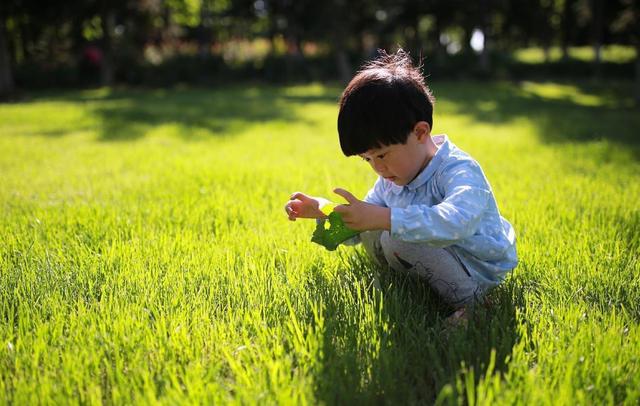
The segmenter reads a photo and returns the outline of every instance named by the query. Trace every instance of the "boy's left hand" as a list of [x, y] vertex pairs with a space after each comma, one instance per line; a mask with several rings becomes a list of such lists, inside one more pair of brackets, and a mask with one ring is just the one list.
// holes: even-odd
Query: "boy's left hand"
[[341, 188], [337, 188], [333, 191], [347, 200], [348, 204], [339, 205], [334, 208], [334, 211], [340, 214], [345, 224], [350, 228], [357, 231], [380, 230], [390, 230], [390, 208], [378, 206], [364, 202], [358, 199], [349, 192]]

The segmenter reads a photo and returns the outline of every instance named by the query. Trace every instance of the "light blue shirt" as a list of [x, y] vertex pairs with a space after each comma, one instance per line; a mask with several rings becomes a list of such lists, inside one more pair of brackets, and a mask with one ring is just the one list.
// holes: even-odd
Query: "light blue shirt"
[[432, 246], [443, 247], [456, 256], [476, 280], [487, 287], [495, 286], [517, 265], [516, 242], [515, 234], [511, 224], [500, 215], [492, 190], [479, 164], [466, 153], [455, 146], [446, 135], [438, 135], [432, 137], [439, 149], [425, 168], [408, 185], [400, 186], [380, 177], [363, 200], [379, 206], [391, 208], [391, 237], [407, 242], [424, 243]]

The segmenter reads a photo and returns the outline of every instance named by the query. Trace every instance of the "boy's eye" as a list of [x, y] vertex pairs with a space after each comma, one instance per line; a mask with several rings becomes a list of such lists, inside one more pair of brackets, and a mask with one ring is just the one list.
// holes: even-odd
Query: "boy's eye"
[[382, 159], [386, 156], [386, 153], [382, 154], [381, 154], [377, 156], [377, 158]]

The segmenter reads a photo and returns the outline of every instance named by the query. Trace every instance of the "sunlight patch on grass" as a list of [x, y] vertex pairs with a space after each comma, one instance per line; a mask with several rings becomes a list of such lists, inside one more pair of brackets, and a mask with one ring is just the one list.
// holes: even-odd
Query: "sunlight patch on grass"
[[[636, 57], [636, 49], [632, 46], [611, 45], [602, 47], [602, 59], [605, 62], [624, 63], [632, 62]], [[518, 49], [514, 54], [516, 60], [526, 63], [541, 63], [545, 62], [544, 49], [537, 47]], [[583, 47], [570, 47], [568, 51], [569, 57], [575, 59], [582, 61], [589, 62], [594, 60], [594, 51], [592, 46], [585, 46]], [[550, 47], [549, 54], [550, 61], [560, 61], [562, 57], [562, 53], [560, 47]]]
[[526, 81], [521, 83], [521, 88], [525, 95], [532, 95], [551, 100], [562, 100], [571, 102], [572, 104], [586, 106], [604, 106], [613, 104], [616, 101], [597, 94], [590, 94], [586, 93], [576, 86], [572, 85], [562, 85], [555, 83], [550, 83], [528, 82]]

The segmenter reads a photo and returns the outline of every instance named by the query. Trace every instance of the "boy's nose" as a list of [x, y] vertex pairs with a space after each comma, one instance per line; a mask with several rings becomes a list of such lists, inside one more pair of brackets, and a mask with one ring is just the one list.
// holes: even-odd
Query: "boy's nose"
[[383, 164], [385, 163], [379, 162], [375, 162], [374, 160], [374, 170], [380, 174], [385, 172], [386, 170], [386, 165]]

